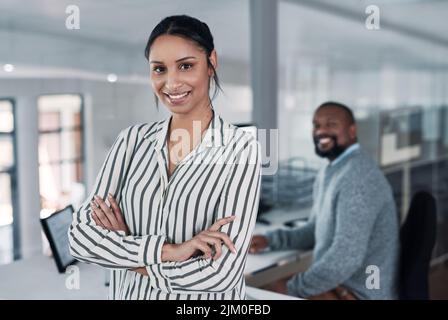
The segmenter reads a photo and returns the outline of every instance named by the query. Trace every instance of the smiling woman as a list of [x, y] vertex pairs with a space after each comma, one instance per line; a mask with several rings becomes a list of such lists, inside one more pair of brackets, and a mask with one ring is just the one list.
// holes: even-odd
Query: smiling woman
[[122, 131], [112, 147], [97, 178], [92, 192], [83, 204], [74, 214], [69, 233], [71, 253], [79, 260], [97, 264], [111, 269], [110, 299], [245, 299], [244, 268], [258, 208], [261, 161], [259, 144], [252, 135], [226, 122], [213, 111], [209, 92], [213, 81], [216, 95], [220, 83], [216, 74], [217, 57], [209, 27], [204, 23], [189, 16], [172, 16], [161, 21], [150, 35], [145, 53], [149, 61], [151, 83], [155, 96], [171, 111], [171, 117], [159, 122], [132, 126]]
[[[208, 95], [209, 89], [210, 76], [215, 73], [214, 68], [208, 66], [208, 60], [205, 53], [194, 43], [178, 36], [172, 35], [162, 35], [155, 40], [149, 58], [151, 73], [151, 80], [154, 92], [160, 100], [166, 104], [170, 111], [175, 111], [171, 108], [176, 108], [176, 112], [184, 114], [189, 112], [196, 106], [209, 107], [209, 99]], [[216, 53], [214, 50], [210, 56], [211, 65], [216, 67]], [[182, 49], [174, 52], [170, 49], [174, 46]]]
[[[203, 84], [207, 84], [207, 97], [209, 91], [212, 79], [214, 83], [214, 91], [212, 99], [216, 97], [217, 93], [221, 89], [218, 76], [216, 72], [217, 66], [217, 55], [215, 50], [213, 37], [207, 25], [200, 21], [184, 15], [185, 16], [176, 16], [168, 17], [161, 21], [153, 30], [148, 40], [145, 50], [145, 56], [149, 61], [155, 75], [162, 73], [168, 68], [163, 62], [156, 59], [161, 55], [165, 59], [169, 58], [168, 54], [178, 54], [178, 59], [176, 61], [178, 69], [184, 71], [192, 69], [195, 66], [194, 71], [201, 72], [200, 75], [207, 75], [207, 81], [201, 79]], [[171, 47], [167, 47], [170, 43], [166, 38], [167, 36], [171, 41], [188, 42], [189, 45], [185, 52], [170, 52]], [[165, 46], [153, 46], [155, 40], [162, 41]], [[153, 78], [153, 88], [155, 83], [160, 83], [157, 78]], [[177, 47], [178, 49], [184, 47], [185, 43]], [[158, 91], [154, 88], [156, 95]], [[195, 79], [190, 76], [190, 80]], [[199, 66], [195, 67], [198, 62]], [[206, 73], [203, 72], [205, 67]], [[171, 35], [175, 37], [168, 37]], [[160, 52], [153, 52], [156, 50]]]

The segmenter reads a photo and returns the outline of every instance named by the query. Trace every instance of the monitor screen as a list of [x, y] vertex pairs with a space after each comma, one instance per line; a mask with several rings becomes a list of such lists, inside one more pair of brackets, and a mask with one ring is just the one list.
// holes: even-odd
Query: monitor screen
[[70, 254], [68, 237], [67, 233], [72, 221], [72, 215], [74, 211], [73, 207], [70, 205], [63, 209], [54, 213], [50, 216], [41, 220], [42, 227], [50, 245], [57, 267], [59, 272], [64, 272], [68, 266], [76, 262], [75, 258]]

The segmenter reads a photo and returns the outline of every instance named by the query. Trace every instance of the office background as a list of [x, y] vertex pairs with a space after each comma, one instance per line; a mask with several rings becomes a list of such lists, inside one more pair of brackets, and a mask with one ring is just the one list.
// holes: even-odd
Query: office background
[[[310, 188], [314, 173], [324, 162], [315, 156], [311, 136], [313, 110], [325, 100], [340, 101], [353, 108], [358, 122], [360, 142], [378, 162], [392, 185], [401, 220], [405, 219], [412, 194], [421, 189], [429, 191], [437, 198], [437, 242], [433, 252], [432, 297], [448, 297], [448, 292], [438, 284], [448, 280], [446, 258], [448, 254], [448, 46], [447, 1], [425, 0], [374, 0], [380, 11], [380, 30], [370, 30], [365, 26], [367, 1], [355, 0], [334, 1], [328, 0], [174, 0], [24, 1], [3, 0], [0, 5], [0, 263], [4, 264], [48, 250], [48, 244], [43, 237], [39, 219], [70, 204], [78, 205], [90, 187], [109, 148], [120, 130], [132, 124], [159, 120], [167, 116], [163, 106], [156, 108], [149, 83], [148, 68], [143, 52], [148, 35], [160, 19], [171, 14], [190, 14], [208, 23], [214, 36], [219, 59], [219, 74], [224, 92], [214, 101], [214, 107], [228, 122], [254, 124], [261, 128], [279, 128], [279, 170], [275, 176], [264, 177], [263, 200], [266, 205], [303, 208], [310, 205]], [[80, 29], [66, 29], [66, 7], [75, 4], [80, 10]]]

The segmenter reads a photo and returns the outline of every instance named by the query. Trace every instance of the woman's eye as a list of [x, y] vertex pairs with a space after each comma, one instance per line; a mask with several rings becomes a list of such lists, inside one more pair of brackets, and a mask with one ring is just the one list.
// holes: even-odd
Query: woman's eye
[[164, 72], [165, 70], [165, 68], [161, 66], [155, 66], [153, 69], [154, 72], [158, 74]]
[[179, 66], [180, 70], [187, 70], [191, 69], [193, 65], [191, 64], [186, 63], [182, 64]]

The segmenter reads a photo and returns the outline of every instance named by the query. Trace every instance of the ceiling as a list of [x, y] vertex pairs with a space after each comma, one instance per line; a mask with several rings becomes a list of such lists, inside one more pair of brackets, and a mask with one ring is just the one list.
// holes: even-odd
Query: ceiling
[[[381, 19], [385, 21], [389, 24], [393, 24], [415, 32], [421, 32], [432, 36], [437, 35], [448, 45], [448, 24], [446, 21], [446, 12], [448, 12], [448, 1], [446, 0], [352, 0], [337, 1], [337, 7], [343, 9], [348, 12], [363, 12], [367, 6], [374, 4], [379, 7], [381, 14]], [[315, 8], [336, 7], [334, 0], [311, 0], [295, 1], [291, 1], [304, 4], [309, 3], [315, 3]]]
[[[95, 0], [28, 0], [25, 5], [17, 0], [1, 0], [0, 5], [1, 18], [0, 29], [7, 44], [0, 49], [0, 62], [21, 56], [28, 65], [55, 66], [60, 68], [72, 61], [83, 59], [82, 63], [70, 65], [72, 69], [95, 69], [94, 64], [105, 64], [108, 59], [117, 64], [128, 64], [130, 57], [139, 61], [137, 66], [128, 66], [122, 70], [140, 70], [144, 45], [153, 26], [164, 16], [183, 13], [193, 15], [207, 22], [214, 35], [218, 53], [224, 60], [247, 64], [250, 60], [250, 11], [249, 0]], [[281, 65], [295, 59], [299, 61], [322, 61], [339, 68], [374, 68], [385, 63], [405, 67], [448, 68], [448, 26], [445, 15], [448, 10], [448, 1], [426, 0], [374, 0], [375, 4], [380, 8], [381, 30], [370, 31], [365, 28], [365, 8], [371, 1], [353, 0], [282, 0], [279, 7], [279, 58]], [[65, 28], [66, 6], [76, 4], [80, 8], [81, 30], [69, 30]], [[115, 48], [113, 54], [109, 48], [96, 52], [94, 57], [87, 54], [93, 47]]]
[[[81, 40], [90, 40], [106, 43], [141, 47], [142, 51], [151, 30], [163, 17], [175, 14], [189, 14], [207, 22], [214, 35], [217, 47], [226, 55], [237, 58], [242, 56], [249, 51], [249, 44], [247, 40], [249, 36], [249, 14], [247, 1], [235, 0], [218, 1], [214, 0], [120, 0], [27, 0], [27, 6], [16, 0], [1, 0], [0, 5], [0, 11], [2, 15], [0, 22], [0, 28], [6, 28], [24, 30], [59, 36], [70, 37]], [[77, 5], [80, 10], [80, 30], [66, 30], [65, 25], [66, 15], [65, 10], [68, 5]], [[246, 41], [239, 41], [239, 46], [228, 50], [224, 44], [234, 42], [235, 36]], [[233, 23], [228, 23], [230, 18]]]
[[[332, 67], [376, 68], [383, 64], [414, 68], [448, 68], [448, 26], [445, 15], [448, 10], [448, 1], [424, 0], [378, 0], [374, 1], [356, 0], [286, 0], [280, 8], [280, 39], [281, 43], [289, 43], [288, 51], [296, 50], [295, 56], [318, 56], [325, 60], [333, 61]], [[374, 2], [380, 8], [380, 30], [369, 30], [365, 27], [366, 7]], [[287, 46], [280, 46], [280, 51], [286, 48]]]

